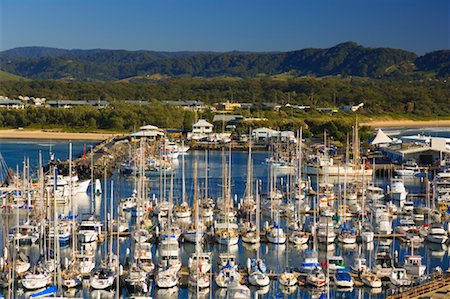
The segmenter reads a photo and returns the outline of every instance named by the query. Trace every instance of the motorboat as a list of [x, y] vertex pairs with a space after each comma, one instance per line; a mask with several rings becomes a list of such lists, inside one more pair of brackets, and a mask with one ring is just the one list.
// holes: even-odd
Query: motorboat
[[390, 191], [391, 199], [394, 201], [399, 203], [400, 208], [402, 208], [405, 201], [408, 193], [405, 188], [403, 180], [399, 178], [392, 178], [390, 184]]
[[90, 278], [89, 283], [90, 281], [90, 286], [94, 289], [100, 290], [104, 290], [109, 288], [112, 287], [113, 283], [114, 283], [116, 274], [113, 270], [109, 268], [105, 268], [101, 267], [102, 268], [94, 269], [93, 271]]
[[317, 268], [321, 268], [321, 266], [319, 262], [318, 261], [318, 256], [317, 251], [311, 250], [306, 250], [303, 254], [303, 261], [300, 266], [300, 269], [299, 269], [301, 273], [308, 273], [314, 269]]
[[378, 252], [376, 256], [375, 262], [372, 268], [372, 272], [381, 278], [386, 278], [390, 276], [393, 266], [392, 259], [391, 255], [387, 252], [381, 251], [383, 252]]
[[326, 276], [321, 268], [315, 267], [312, 271], [308, 273], [306, 279], [306, 283], [314, 287], [321, 287], [325, 286], [328, 281], [328, 280]]
[[433, 223], [429, 229], [426, 239], [428, 241], [432, 243], [434, 243], [443, 244], [447, 242], [448, 238], [447, 230], [446, 232], [442, 223]]
[[78, 228], [78, 240], [82, 243], [90, 243], [98, 241], [101, 234], [103, 225], [100, 220], [98, 216], [94, 214], [83, 214], [81, 220], [81, 222]]
[[135, 246], [134, 258], [139, 261], [139, 267], [146, 273], [153, 274], [155, 267], [152, 257], [152, 244], [150, 243], [136, 243]]
[[372, 288], [381, 288], [382, 286], [382, 282], [380, 278], [375, 274], [370, 272], [366, 272], [360, 275], [361, 280], [364, 284], [365, 285]]
[[215, 280], [218, 287], [225, 288], [233, 281], [237, 281], [239, 282], [241, 278], [241, 276], [238, 271], [237, 267], [238, 266], [229, 262], [226, 265], [221, 268]]
[[351, 288], [355, 285], [354, 284], [353, 280], [348, 270], [344, 269], [340, 269], [335, 272], [333, 277], [334, 279], [334, 281], [337, 287], [346, 288]]
[[357, 257], [354, 259], [354, 263], [351, 267], [350, 265], [350, 271], [354, 273], [359, 274], [363, 273], [368, 272], [368, 268], [367, 266], [366, 259], [361, 257]]

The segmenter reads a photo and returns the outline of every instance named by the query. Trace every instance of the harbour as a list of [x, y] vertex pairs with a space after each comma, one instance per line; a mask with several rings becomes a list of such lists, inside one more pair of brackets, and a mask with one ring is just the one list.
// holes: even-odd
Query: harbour
[[[33, 204], [24, 198], [21, 206], [4, 199], [1, 222], [2, 227], [25, 226], [36, 222], [36, 211], [45, 211], [49, 220], [59, 219], [59, 246], [44, 236], [28, 244], [7, 236], [6, 229], [2, 230], [0, 241], [14, 257], [2, 251], [3, 272], [14, 262], [29, 263], [31, 272], [14, 273], [12, 284], [3, 289], [6, 297], [15, 294], [16, 298], [24, 298], [56, 286], [56, 291], [45, 296], [63, 296], [73, 298], [127, 298], [135, 295], [158, 298], [228, 298], [231, 285], [250, 297], [273, 298], [308, 298], [357, 296], [361, 298], [402, 298], [402, 294], [437, 293], [447, 285], [446, 273], [449, 263], [449, 251], [446, 241], [438, 243], [427, 241], [436, 220], [442, 223], [446, 235], [448, 214], [438, 206], [433, 178], [417, 176], [401, 177], [405, 190], [403, 204], [411, 202], [413, 208], [405, 210], [397, 201], [378, 201], [385, 197], [389, 199], [393, 181], [392, 174], [398, 166], [385, 172], [374, 171], [372, 175], [329, 177], [325, 175], [305, 177], [301, 189], [296, 178], [303, 171], [282, 169], [274, 170], [272, 151], [252, 151], [250, 145], [246, 151], [224, 149], [219, 151], [189, 150], [169, 159], [170, 163], [164, 165], [163, 151], [171, 152], [165, 141], [164, 151], [158, 150], [157, 142], [151, 142], [147, 152], [143, 150], [143, 140], [116, 139], [102, 142], [75, 141], [71, 143], [73, 160], [69, 161], [69, 142], [0, 140], [0, 148], [6, 164], [26, 176], [38, 178], [40, 161], [45, 155], [53, 160], [45, 169], [50, 176], [57, 169], [67, 177], [64, 167], [80, 170], [80, 181], [94, 178], [83, 192], [68, 192], [66, 201], [57, 200], [54, 186], [48, 185], [46, 196], [47, 204], [40, 205], [37, 190], [32, 194]], [[92, 252], [92, 268], [80, 277], [80, 283], [72, 287], [65, 286], [71, 257]], [[409, 284], [398, 287], [377, 261], [383, 255], [394, 266], [388, 271], [404, 271], [411, 255], [424, 266], [420, 273], [405, 271]], [[136, 158], [143, 158], [144, 153], [162, 165], [160, 173], [146, 172], [139, 163], [129, 172], [124, 172], [119, 160], [126, 161], [130, 152]], [[27, 273], [50, 273], [47, 287], [37, 290], [23, 283]], [[89, 241], [82, 228], [87, 214], [98, 217], [97, 241]], [[94, 275], [111, 275], [111, 284], [105, 288], [95, 285]], [[302, 163], [301, 144], [292, 144], [296, 163]], [[206, 263], [193, 272], [192, 260], [204, 255]], [[351, 286], [341, 287], [337, 275], [344, 277], [349, 273]], [[367, 280], [372, 274], [380, 280], [380, 287], [369, 287]], [[162, 275], [174, 276], [174, 286], [161, 284]], [[34, 272], [51, 263], [56, 263], [52, 272]], [[239, 281], [219, 280], [224, 270]], [[263, 262], [265, 272], [253, 272], [254, 263]], [[254, 286], [256, 277], [267, 278], [263, 286]], [[139, 283], [130, 285], [130, 278], [139, 275]], [[193, 279], [202, 280], [202, 287], [193, 287]], [[23, 191], [32, 187], [19, 184], [17, 189]], [[317, 281], [311, 281], [313, 271], [318, 271]], [[314, 266], [305, 270], [308, 261], [316, 261]], [[364, 270], [353, 271], [355, 265], [364, 265]], [[353, 189], [358, 180], [361, 185], [362, 190]], [[221, 230], [229, 234], [218, 239]], [[52, 262], [56, 251], [59, 263]], [[436, 286], [431, 286], [429, 280], [436, 280]], [[110, 156], [109, 165], [103, 160]], [[204, 274], [201, 267], [208, 267]], [[68, 241], [61, 242], [63, 235]]]

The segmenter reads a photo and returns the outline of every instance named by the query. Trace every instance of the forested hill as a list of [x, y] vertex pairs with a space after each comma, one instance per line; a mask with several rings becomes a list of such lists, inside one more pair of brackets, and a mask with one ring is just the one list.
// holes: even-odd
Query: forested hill
[[224, 53], [206, 52], [172, 52], [109, 50], [100, 49], [86, 50], [71, 50], [37, 47], [18, 48], [5, 51], [0, 53], [0, 70], [31, 79], [61, 79], [69, 81], [113, 81], [132, 77], [159, 74], [165, 76], [195, 76], [208, 77], [227, 76], [250, 77], [264, 75], [274, 75], [289, 72], [295, 75], [308, 75], [325, 76], [332, 75], [378, 77], [424, 71], [442, 76], [449, 76], [449, 51], [437, 51], [418, 58], [416, 54], [404, 50], [385, 48], [367, 48], [352, 42], [346, 42], [327, 49], [306, 49], [288, 52], [228, 52]]

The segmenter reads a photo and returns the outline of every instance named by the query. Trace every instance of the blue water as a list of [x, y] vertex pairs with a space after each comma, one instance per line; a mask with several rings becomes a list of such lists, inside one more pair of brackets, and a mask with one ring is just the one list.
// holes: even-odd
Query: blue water
[[[57, 158], [65, 160], [68, 156], [68, 145], [66, 141], [32, 141], [0, 140], [0, 150], [7, 164], [13, 167], [20, 165], [25, 157], [29, 157], [32, 166], [38, 164], [38, 152], [42, 152], [44, 161], [48, 159], [50, 145]], [[265, 259], [268, 269], [282, 271], [288, 265], [295, 268], [300, 265], [302, 253], [306, 248], [299, 248], [290, 244], [277, 246], [270, 244], [261, 244], [260, 249], [261, 256]], [[327, 248], [319, 246], [319, 258], [321, 262], [325, 261], [327, 255], [342, 255], [347, 265], [352, 265], [353, 259], [359, 252], [369, 260], [373, 260], [374, 253], [378, 249], [376, 240], [372, 246], [362, 245], [349, 246], [345, 247], [339, 244], [332, 244]], [[232, 190], [238, 199], [244, 195], [247, 164], [247, 152], [233, 152], [231, 156], [232, 162]], [[191, 151], [185, 158], [186, 187], [188, 194], [192, 197], [193, 181], [193, 170], [194, 160], [198, 165], [198, 175], [200, 189], [203, 190], [205, 174], [205, 151]], [[445, 248], [433, 248], [427, 244], [422, 244], [413, 251], [424, 256], [424, 262], [428, 265], [427, 272], [438, 265], [445, 269], [449, 268], [449, 251]], [[215, 198], [221, 195], [222, 171], [222, 159], [221, 152], [210, 152], [208, 157], [209, 163], [209, 195]], [[318, 298], [322, 292], [309, 288], [296, 288], [292, 294], [284, 294], [274, 280], [265, 294], [260, 293], [259, 298]], [[103, 190], [109, 190], [111, 180], [114, 181], [114, 203], [120, 197], [129, 196], [134, 188], [134, 181], [128, 177], [123, 177], [116, 174], [106, 181], [108, 186], [103, 185]], [[85, 196], [77, 199], [77, 205], [80, 213], [84, 212], [93, 211], [99, 214], [104, 218], [105, 212], [105, 198]], [[371, 294], [369, 289], [363, 288], [356, 288], [350, 291], [341, 291], [331, 290], [331, 297], [336, 298], [385, 298], [389, 288], [385, 288], [380, 294]], [[267, 186], [267, 166], [264, 162], [268, 152], [255, 152], [253, 156], [254, 176], [261, 180], [263, 185], [263, 191]], [[232, 252], [237, 254], [239, 263], [244, 267], [247, 259], [255, 256], [257, 250], [239, 242], [238, 246], [230, 248]], [[180, 288], [173, 294], [166, 296], [163, 292], [154, 288], [151, 294], [156, 298], [195, 298], [187, 289]], [[182, 161], [180, 157], [175, 173], [175, 184], [174, 201], [181, 201], [181, 165]], [[406, 187], [410, 193], [418, 193], [425, 187], [419, 178], [414, 178], [405, 181]], [[185, 266], [190, 255], [195, 249], [193, 244], [183, 243], [180, 250], [180, 255]], [[398, 240], [394, 240], [394, 248], [399, 254], [400, 262], [406, 254], [410, 254], [410, 248], [402, 244]], [[219, 253], [226, 251], [226, 247], [215, 244], [208, 244], [204, 250], [213, 252], [215, 262]], [[149, 180], [149, 196], [159, 196], [159, 178]], [[121, 262], [125, 262], [127, 249], [131, 247], [131, 240], [123, 239], [120, 244]], [[89, 146], [92, 142], [81, 142], [73, 142], [74, 156], [80, 156], [83, 152], [84, 143]], [[89, 289], [85, 288], [77, 291], [76, 295], [86, 298], [95, 297]], [[23, 249], [32, 256], [37, 256], [38, 248], [34, 246]], [[98, 247], [97, 256], [99, 261], [105, 250], [107, 243]], [[377, 183], [381, 186], [385, 186], [388, 182], [388, 178], [377, 178]], [[212, 293], [206, 296], [214, 298], [218, 291], [213, 283]], [[158, 262], [157, 249], [154, 245], [154, 260]], [[110, 190], [107, 193], [106, 203], [109, 205]], [[415, 199], [416, 205], [422, 205], [421, 199]], [[113, 298], [103, 293], [99, 298]], [[304, 218], [305, 223], [311, 222], [311, 218]], [[262, 219], [262, 223], [270, 219]], [[114, 241], [113, 245], [114, 251], [116, 246]], [[67, 247], [63, 252], [69, 252]]]

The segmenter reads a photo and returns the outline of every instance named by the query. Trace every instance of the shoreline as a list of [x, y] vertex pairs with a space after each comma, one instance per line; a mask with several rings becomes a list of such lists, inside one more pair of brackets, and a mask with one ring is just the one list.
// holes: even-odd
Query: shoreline
[[29, 139], [52, 140], [97, 140], [99, 141], [108, 139], [112, 137], [124, 135], [123, 134], [103, 133], [80, 133], [60, 132], [54, 131], [34, 130], [4, 129], [0, 129], [0, 139]]
[[375, 120], [371, 121], [362, 122], [358, 125], [363, 126], [368, 126], [373, 128], [377, 128], [400, 127], [450, 127], [450, 120]]

